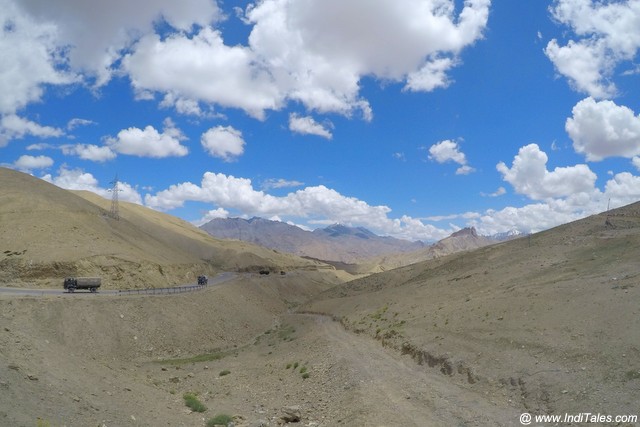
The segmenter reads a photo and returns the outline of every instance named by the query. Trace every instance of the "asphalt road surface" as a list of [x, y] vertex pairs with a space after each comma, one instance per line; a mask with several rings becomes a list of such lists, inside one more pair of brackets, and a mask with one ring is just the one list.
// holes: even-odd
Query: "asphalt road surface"
[[[50, 295], [90, 295], [94, 296], [107, 295], [124, 295], [147, 294], [154, 294], [154, 295], [179, 293], [193, 291], [201, 288], [194, 283], [170, 288], [131, 289], [129, 290], [112, 290], [100, 288], [97, 292], [92, 293], [88, 290], [77, 290], [71, 294], [62, 288], [62, 279], [60, 289], [35, 289], [4, 287], [0, 287], [0, 294], [5, 295], [43, 296]], [[237, 277], [237, 273], [229, 272], [219, 273], [216, 277], [209, 278], [208, 283], [205, 287], [209, 287], [221, 284]]]

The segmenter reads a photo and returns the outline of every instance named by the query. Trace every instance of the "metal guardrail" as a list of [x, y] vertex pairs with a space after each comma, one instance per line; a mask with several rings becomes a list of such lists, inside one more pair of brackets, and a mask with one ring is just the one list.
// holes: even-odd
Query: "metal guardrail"
[[117, 293], [119, 295], [162, 295], [184, 293], [197, 291], [202, 290], [209, 286], [209, 284], [205, 285], [189, 285], [176, 287], [158, 288], [131, 289], [123, 290], [118, 290]]

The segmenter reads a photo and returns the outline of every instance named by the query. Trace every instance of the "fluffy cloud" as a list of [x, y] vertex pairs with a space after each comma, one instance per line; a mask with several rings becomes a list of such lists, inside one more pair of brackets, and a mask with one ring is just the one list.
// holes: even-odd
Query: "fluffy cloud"
[[217, 126], [206, 131], [201, 137], [201, 143], [203, 147], [211, 156], [218, 157], [226, 161], [230, 161], [243, 154], [245, 142], [240, 131], [230, 126]]
[[605, 196], [615, 202], [615, 206], [622, 206], [640, 200], [640, 177], [635, 176], [628, 172], [623, 172], [616, 175], [605, 184]]
[[198, 201], [217, 205], [219, 209], [240, 211], [243, 215], [267, 217], [291, 217], [304, 218], [311, 221], [326, 221], [330, 223], [356, 224], [371, 228], [379, 233], [414, 239], [433, 240], [445, 237], [454, 230], [443, 230], [406, 216], [399, 219], [392, 219], [387, 216], [392, 210], [386, 206], [372, 206], [356, 198], [344, 196], [334, 190], [321, 185], [302, 189], [282, 197], [276, 197], [254, 189], [251, 180], [207, 172], [199, 185], [187, 182], [171, 186], [167, 189], [145, 197], [145, 204], [156, 209], [170, 210], [181, 206], [188, 201]]
[[632, 60], [640, 47], [640, 0], [631, 0], [616, 2], [595, 2], [591, 0], [556, 0], [551, 10], [553, 17], [560, 23], [569, 26], [577, 36], [582, 37], [579, 41], [570, 40], [565, 46], [561, 46], [556, 39], [550, 40], [544, 52], [554, 64], [558, 72], [567, 77], [574, 88], [596, 98], [603, 98], [615, 95], [616, 87], [610, 79], [616, 66], [622, 62]]
[[480, 38], [488, 20], [489, 0], [468, 0], [457, 16], [452, 1], [438, 0], [427, 3], [417, 0], [402, 2], [387, 0], [372, 3], [364, 0], [346, 2], [338, 0], [309, 0], [300, 2], [288, 0], [266, 0], [247, 10], [247, 18], [254, 26], [249, 39], [250, 47], [263, 61], [290, 98], [302, 102], [308, 109], [323, 112], [336, 112], [347, 115], [360, 110], [366, 120], [371, 118], [369, 103], [359, 97], [359, 82], [362, 76], [371, 75], [385, 80], [406, 81], [408, 90], [430, 90], [447, 84], [446, 71], [455, 64], [460, 51]]
[[[10, 140], [23, 138], [28, 135], [44, 138], [53, 137], [60, 137], [65, 133], [60, 129], [48, 126], [42, 126], [32, 121], [20, 117], [14, 114], [10, 114], [2, 117], [0, 120], [0, 147], [5, 146]], [[0, 76], [0, 81], [2, 80]]]
[[505, 163], [501, 162], [497, 165], [497, 170], [503, 175], [503, 179], [512, 185], [517, 193], [523, 194], [535, 200], [564, 197], [578, 193], [592, 193], [595, 189], [595, 183], [597, 176], [591, 171], [587, 165], [578, 165], [567, 167], [558, 167], [551, 171], [546, 170], [546, 164], [548, 160], [547, 154], [540, 150], [537, 144], [530, 144], [521, 148], [515, 157], [511, 168], [507, 167]]
[[373, 117], [368, 102], [359, 96], [359, 80], [366, 75], [397, 81], [407, 81], [406, 90], [426, 91], [448, 85], [447, 71], [457, 64], [460, 51], [480, 38], [488, 20], [489, 0], [467, 0], [463, 9], [457, 14], [451, 0], [437, 0], [428, 4], [417, 0], [400, 3], [389, 0], [373, 3], [365, 1], [311, 0], [300, 2], [288, 0], [265, 0], [247, 8], [243, 21], [253, 26], [247, 46], [226, 46], [218, 31], [206, 26], [193, 36], [182, 33], [172, 35], [164, 39], [152, 34], [142, 37], [123, 61], [123, 67], [130, 75], [134, 86], [139, 92], [154, 91], [170, 94], [170, 100], [186, 99], [242, 109], [254, 117], [263, 118], [266, 109], [280, 109], [287, 100], [299, 101], [309, 109], [323, 113], [332, 112], [348, 115], [359, 112], [366, 121]]
[[610, 202], [612, 208], [619, 207], [636, 202], [640, 199], [640, 177], [624, 172], [615, 175], [607, 181], [603, 191], [596, 189], [559, 198], [548, 199], [543, 203], [534, 203], [519, 207], [508, 207], [501, 210], [487, 210], [478, 218], [473, 220], [468, 224], [475, 226], [480, 234], [489, 235], [513, 229], [529, 232], [537, 232], [605, 211]]
[[99, 146], [91, 144], [78, 144], [74, 145], [63, 145], [61, 149], [64, 155], [74, 155], [80, 157], [81, 159], [99, 162], [103, 162], [114, 159], [117, 155], [112, 149], [107, 146]]
[[0, 114], [12, 114], [30, 103], [39, 101], [42, 97], [44, 85], [54, 85], [69, 84], [76, 80], [75, 76], [63, 70], [64, 61], [61, 55], [60, 45], [57, 39], [58, 31], [54, 24], [40, 22], [24, 13], [21, 9], [25, 2], [17, 3], [10, 0], [0, 0], [0, 22], [3, 26], [0, 30], [0, 50], [2, 57], [0, 64]]
[[631, 158], [640, 154], [640, 115], [636, 116], [633, 111], [624, 106], [619, 106], [611, 101], [604, 101], [596, 102], [593, 98], [589, 97], [576, 104], [572, 110], [573, 116], [567, 119], [565, 129], [573, 141], [573, 145], [576, 152], [585, 154], [587, 160], [596, 161], [609, 157], [618, 156]]
[[330, 131], [326, 127], [321, 124], [317, 122], [310, 116], [305, 117], [301, 117], [295, 113], [291, 113], [289, 117], [289, 128], [292, 132], [302, 134], [308, 134], [320, 136], [327, 139], [331, 139], [332, 135]]
[[[365, 0], [345, 2], [338, 0], [266, 0], [250, 4], [240, 17], [251, 29], [247, 45], [226, 45], [215, 25], [223, 18], [216, 2], [209, 0], [184, 0], [179, 5], [173, 0], [140, 0], [133, 3], [122, 0], [107, 2], [61, 0], [54, 3], [37, 0], [0, 0], [0, 21], [6, 22], [0, 41], [4, 61], [0, 65], [1, 87], [0, 114], [10, 114], [41, 98], [44, 85], [61, 85], [86, 80], [98, 87], [105, 85], [117, 70], [127, 73], [140, 99], [162, 93], [162, 106], [173, 105], [180, 113], [202, 115], [200, 103], [241, 109], [262, 120], [266, 110], [280, 110], [288, 101], [301, 102], [307, 109], [322, 113], [333, 112], [349, 116], [358, 113], [367, 121], [373, 117], [369, 103], [360, 96], [360, 80], [365, 76], [406, 83], [405, 90], [429, 91], [449, 84], [448, 71], [459, 63], [460, 52], [481, 38], [488, 19], [490, 0], [465, 0], [463, 7], [456, 7], [454, 0], [409, 0], [401, 3], [385, 0], [372, 3]], [[156, 32], [158, 22], [165, 24], [161, 34]]]
[[474, 226], [480, 234], [486, 235], [490, 235], [511, 230], [518, 230], [524, 232], [535, 232], [551, 228], [555, 226], [582, 218], [592, 212], [587, 212], [582, 209], [574, 210], [559, 209], [552, 204], [546, 203], [535, 203], [526, 205], [522, 207], [508, 207], [501, 210], [487, 210], [477, 219], [470, 221], [469, 225]]
[[220, 208], [208, 211], [203, 217], [194, 222], [194, 225], [200, 226], [214, 219], [221, 218], [226, 218], [229, 216], [229, 212], [227, 210]]
[[157, 34], [145, 36], [135, 45], [133, 53], [127, 55], [123, 60], [123, 68], [129, 73], [133, 85], [137, 90], [166, 92], [170, 94], [169, 102], [184, 99], [197, 100], [245, 110], [254, 117], [263, 118], [265, 109], [276, 109], [280, 107], [283, 95], [275, 85], [270, 74], [257, 65], [257, 57], [251, 49], [241, 46], [230, 47], [225, 45], [219, 32], [207, 27], [191, 37], [184, 34], [175, 34], [162, 41]]
[[44, 156], [38, 156], [22, 155], [13, 163], [14, 167], [20, 170], [25, 171], [30, 171], [36, 169], [45, 169], [53, 165], [54, 161], [50, 157]]
[[[107, 199], [111, 199], [112, 193], [107, 189], [100, 187], [97, 179], [92, 174], [84, 172], [80, 169], [69, 169], [63, 166], [58, 171], [57, 177], [51, 174], [44, 175], [42, 179], [64, 189], [73, 190], [86, 190], [97, 194]], [[125, 182], [119, 181], [118, 188], [121, 190], [118, 196], [120, 200], [128, 201], [133, 203], [142, 204], [142, 198], [135, 188]]]
[[55, 34], [59, 46], [72, 46], [67, 55], [72, 67], [94, 76], [97, 85], [102, 85], [109, 81], [113, 72], [113, 65], [120, 57], [122, 50], [130, 46], [132, 41], [144, 34], [153, 32], [154, 24], [163, 20], [177, 30], [190, 31], [194, 25], [206, 26], [220, 19], [220, 14], [216, 2], [208, 0], [185, 0], [178, 3], [173, 0], [139, 0], [134, 3], [124, 0], [116, 0], [108, 2], [94, 1], [59, 0], [54, 3], [40, 0], [20, 0], [19, 4], [25, 13], [35, 17], [41, 22], [48, 22]]
[[144, 130], [133, 127], [126, 129], [120, 131], [116, 138], [107, 138], [106, 142], [109, 148], [115, 152], [123, 154], [145, 157], [161, 158], [175, 156], [184, 156], [188, 154], [188, 149], [179, 142], [185, 138], [179, 130], [175, 128], [170, 120], [165, 120], [165, 127], [163, 133], [158, 132], [153, 126], [147, 126]]
[[433, 145], [429, 149], [430, 154], [429, 158], [439, 163], [445, 163], [450, 161], [458, 164], [461, 166], [456, 170], [456, 174], [461, 175], [466, 175], [473, 172], [475, 169], [467, 165], [466, 155], [462, 152], [461, 152], [457, 143], [450, 140], [445, 140]]

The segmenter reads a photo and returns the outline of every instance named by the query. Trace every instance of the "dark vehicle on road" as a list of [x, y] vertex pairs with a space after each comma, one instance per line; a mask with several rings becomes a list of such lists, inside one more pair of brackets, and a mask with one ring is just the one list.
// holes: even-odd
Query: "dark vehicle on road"
[[88, 290], [94, 294], [101, 285], [101, 278], [97, 277], [67, 277], [64, 281], [64, 288], [67, 292], [71, 293], [77, 290]]
[[197, 284], [201, 286], [204, 286], [208, 284], [208, 280], [207, 276], [198, 276], [197, 280]]

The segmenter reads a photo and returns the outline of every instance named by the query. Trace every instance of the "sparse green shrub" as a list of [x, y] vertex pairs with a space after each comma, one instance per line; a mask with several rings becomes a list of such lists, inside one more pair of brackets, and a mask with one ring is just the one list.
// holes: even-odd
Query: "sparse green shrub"
[[195, 393], [185, 393], [183, 396], [186, 406], [190, 408], [193, 412], [206, 412], [207, 408], [197, 397]]
[[307, 368], [303, 366], [303, 367], [300, 368], [300, 373], [303, 374], [307, 371]]
[[629, 370], [631, 371], [627, 371], [625, 375], [626, 379], [630, 381], [631, 380], [640, 379], [640, 370], [635, 371], [633, 370]]
[[224, 370], [219, 373], [219, 376], [225, 376], [230, 374], [232, 372], [228, 370]]
[[298, 368], [299, 364], [300, 363], [296, 362], [293, 364], [293, 368], [296, 369]]
[[292, 340], [296, 338], [292, 336], [296, 331], [296, 330], [293, 326], [289, 325], [286, 325], [281, 327], [278, 331], [278, 337], [284, 341], [294, 341]]
[[214, 417], [208, 420], [206, 426], [209, 427], [213, 427], [217, 425], [222, 425], [226, 426], [233, 421], [232, 417], [226, 414], [219, 414]]
[[292, 367], [292, 363], [288, 363], [286, 366], [286, 369], [290, 369]]
[[306, 372], [302, 374], [302, 378], [305, 379], [309, 378], [310, 375], [309, 372]]

